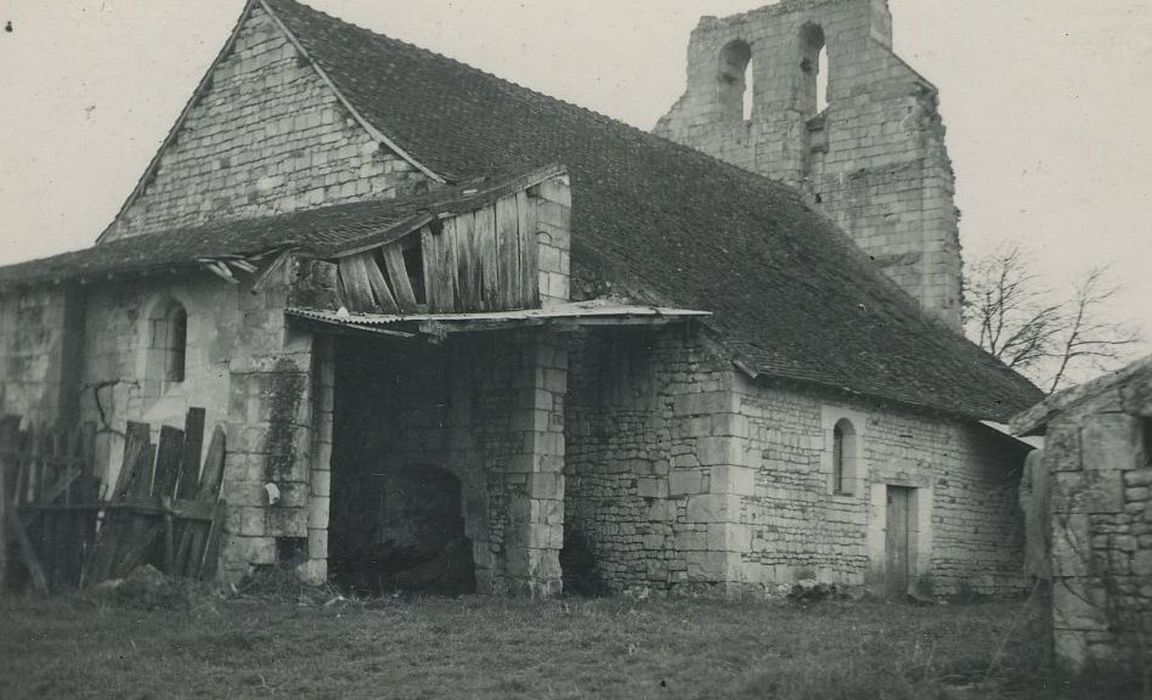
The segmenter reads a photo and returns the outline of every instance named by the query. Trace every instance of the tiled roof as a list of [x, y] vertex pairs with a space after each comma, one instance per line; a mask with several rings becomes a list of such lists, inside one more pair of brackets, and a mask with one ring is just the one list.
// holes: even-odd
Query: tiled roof
[[651, 288], [672, 305], [715, 311], [713, 323], [752, 368], [762, 373], [982, 418], [1004, 419], [1042, 398], [1037, 388], [965, 339], [924, 317], [911, 299], [889, 282], [829, 220], [808, 208], [794, 190], [582, 108], [534, 92], [432, 52], [356, 27], [291, 0], [264, 0], [361, 115], [422, 164], [450, 179], [519, 172], [549, 162], [561, 162], [572, 175], [575, 260], [605, 261]]
[[429, 193], [398, 200], [387, 200], [339, 205], [261, 218], [226, 222], [170, 231], [141, 238], [129, 237], [46, 258], [0, 267], [0, 285], [24, 284], [65, 279], [97, 279], [109, 274], [145, 273], [197, 264], [198, 259], [226, 256], [243, 256], [289, 247], [320, 256], [333, 255], [350, 248], [379, 243], [412, 231], [433, 216], [478, 208], [506, 191], [511, 185], [537, 181], [559, 169], [554, 167], [535, 171], [510, 183], [501, 183], [491, 186], [468, 184], [441, 188]]
[[[715, 312], [709, 322], [750, 371], [971, 417], [1003, 420], [1041, 399], [1039, 390], [965, 339], [923, 316], [910, 298], [885, 278], [849, 239], [790, 188], [576, 106], [541, 95], [445, 57], [337, 20], [291, 0], [264, 0], [363, 118], [421, 164], [452, 182], [508, 179], [550, 163], [561, 163], [571, 175], [573, 192], [573, 261], [642, 287], [663, 304]], [[135, 237], [0, 270], [0, 284], [176, 266], [202, 257], [250, 253], [290, 244], [328, 253], [364, 235], [410, 224], [423, 210], [467, 198], [462, 185], [411, 200], [335, 206], [265, 219], [236, 222], [150, 236], [146, 247]]]

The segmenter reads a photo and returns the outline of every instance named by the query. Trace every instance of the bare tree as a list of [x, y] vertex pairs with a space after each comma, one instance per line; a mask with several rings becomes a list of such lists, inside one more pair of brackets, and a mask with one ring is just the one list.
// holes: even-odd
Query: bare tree
[[1069, 298], [1060, 300], [1052, 290], [1044, 286], [1028, 264], [1028, 255], [1017, 244], [1008, 243], [970, 264], [965, 277], [965, 325], [969, 336], [991, 354], [1051, 392], [1058, 390], [1072, 373], [1089, 369], [1105, 371], [1119, 363], [1127, 350], [1140, 341], [1141, 335], [1130, 322], [1115, 322], [1108, 314], [1109, 303], [1120, 290], [1107, 282], [1107, 266], [1093, 268], [1075, 285]]

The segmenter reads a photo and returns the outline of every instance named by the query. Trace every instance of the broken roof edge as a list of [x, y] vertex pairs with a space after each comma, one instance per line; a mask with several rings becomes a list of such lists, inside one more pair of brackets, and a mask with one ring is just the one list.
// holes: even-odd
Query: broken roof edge
[[1012, 417], [1009, 424], [1014, 434], [1022, 436], [1042, 435], [1050, 421], [1056, 415], [1101, 394], [1143, 372], [1152, 372], [1152, 353], [1123, 367], [1051, 395], [1030, 408]]
[[[20, 262], [0, 267], [0, 289], [23, 286], [31, 286], [77, 280], [84, 283], [110, 278], [194, 272], [201, 268], [205, 258], [257, 258], [288, 250], [300, 256], [316, 259], [339, 258], [384, 245], [408, 235], [434, 220], [482, 208], [509, 194], [529, 189], [548, 180], [568, 176], [567, 168], [556, 162], [491, 183], [466, 183], [447, 186], [417, 195], [391, 200], [375, 200], [331, 205], [273, 215], [224, 221], [117, 239], [85, 248]], [[135, 249], [143, 238], [194, 239], [208, 233], [224, 239], [227, 232], [256, 224], [271, 224], [288, 221], [295, 216], [314, 216], [336, 211], [349, 211], [361, 207], [386, 208], [391, 203], [398, 208], [415, 204], [414, 213], [381, 227], [371, 233], [335, 243], [308, 241], [290, 235], [258, 245], [220, 243], [215, 247], [211, 241], [167, 257], [148, 257], [135, 250], [123, 260], [88, 269], [82, 267], [86, 257], [106, 255], [120, 246]], [[18, 277], [5, 276], [17, 267], [30, 270]]]
[[[558, 163], [552, 163], [485, 187], [478, 184], [474, 189], [462, 184], [455, 185], [462, 190], [457, 198], [444, 200], [418, 214], [378, 232], [337, 244], [326, 246], [317, 246], [313, 252], [314, 256], [321, 258], [327, 257], [338, 258], [354, 255], [392, 242], [410, 234], [432, 221], [478, 210], [505, 196], [529, 189], [550, 179], [569, 176], [566, 167]], [[434, 190], [425, 196], [434, 195], [438, 191]]]

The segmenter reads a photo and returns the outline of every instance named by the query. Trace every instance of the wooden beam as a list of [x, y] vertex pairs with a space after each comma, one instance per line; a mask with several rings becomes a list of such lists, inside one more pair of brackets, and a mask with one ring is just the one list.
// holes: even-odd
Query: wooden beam
[[401, 310], [409, 313], [417, 311], [416, 300], [403, 256], [402, 241], [397, 241], [382, 247], [381, 252], [387, 271], [388, 277], [396, 294], [396, 298]]
[[539, 302], [538, 249], [536, 230], [536, 222], [535, 201], [524, 191], [516, 194], [518, 225], [518, 248], [520, 257], [521, 293], [519, 304], [525, 307], [535, 307]]
[[521, 286], [523, 282], [520, 273], [520, 258], [518, 234], [518, 217], [516, 196], [501, 197], [495, 204], [495, 232], [499, 271], [500, 290], [499, 299], [500, 309], [510, 309], [519, 308], [522, 295]]
[[475, 212], [474, 217], [476, 222], [474, 236], [481, 286], [482, 308], [489, 310], [502, 309], [502, 302], [500, 298], [500, 286], [502, 281], [500, 277], [498, 250], [496, 235], [495, 206], [489, 205]]
[[448, 220], [456, 222], [453, 230], [457, 272], [459, 309], [469, 311], [482, 311], [482, 284], [479, 272], [479, 251], [475, 239], [476, 219], [471, 213], [466, 213]]

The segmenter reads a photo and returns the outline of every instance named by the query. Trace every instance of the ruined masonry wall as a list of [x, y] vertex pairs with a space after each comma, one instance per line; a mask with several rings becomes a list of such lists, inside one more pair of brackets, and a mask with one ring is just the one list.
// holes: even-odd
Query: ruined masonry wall
[[[279, 281], [258, 295], [205, 274], [180, 278], [170, 277], [103, 285], [89, 289], [80, 417], [119, 431], [127, 420], [146, 421], [158, 430], [163, 423], [182, 428], [188, 407], [206, 408], [206, 449], [211, 430], [218, 424], [225, 428], [227, 453], [221, 493], [229, 505], [221, 575], [232, 580], [248, 572], [250, 566], [277, 562], [277, 538], [304, 538], [308, 535], [311, 339], [287, 328], [283, 313], [290, 279], [295, 273], [290, 264]], [[169, 297], [183, 304], [188, 315], [185, 381], [165, 387], [159, 395], [145, 390], [145, 361], [149, 310]], [[114, 432], [104, 431], [97, 437], [98, 474], [106, 484], [115, 482], [123, 452], [123, 440]], [[276, 483], [282, 498], [270, 507], [263, 486]]]
[[1146, 639], [1152, 634], [1152, 372], [1143, 372], [1055, 418], [1048, 426], [1043, 465], [1051, 471], [1052, 585], [1054, 650], [1058, 659], [1076, 670], [1092, 664], [1125, 666], [1135, 670], [1147, 669], [1152, 659]]
[[[688, 52], [687, 91], [656, 126], [655, 133], [798, 188], [837, 223], [901, 287], [953, 328], [960, 330], [961, 264], [957, 212], [953, 203], [954, 177], [944, 142], [945, 130], [938, 109], [936, 89], [891, 51], [891, 19], [885, 3], [875, 0], [811, 0], [780, 3], [726, 18], [703, 17], [691, 37]], [[720, 55], [726, 45], [739, 39], [751, 47], [754, 90], [751, 120], [732, 114], [725, 100]], [[810, 76], [802, 73], [801, 29], [810, 24], [822, 28], [828, 53], [828, 107], [817, 117]]]
[[339, 203], [402, 196], [427, 183], [427, 177], [403, 159], [374, 142], [258, 5], [242, 26], [234, 46], [213, 71], [207, 91], [193, 104], [181, 129], [159, 157], [158, 166], [141, 193], [110, 227], [107, 240], [224, 220], [257, 217]]

